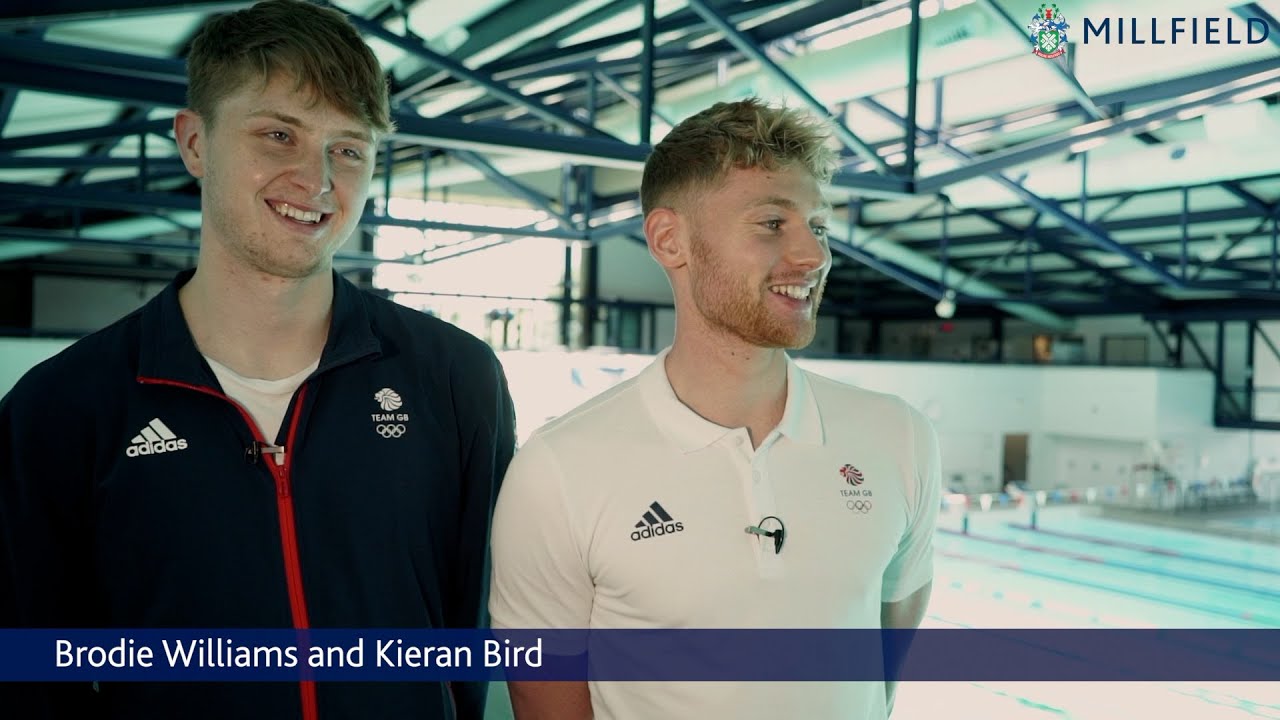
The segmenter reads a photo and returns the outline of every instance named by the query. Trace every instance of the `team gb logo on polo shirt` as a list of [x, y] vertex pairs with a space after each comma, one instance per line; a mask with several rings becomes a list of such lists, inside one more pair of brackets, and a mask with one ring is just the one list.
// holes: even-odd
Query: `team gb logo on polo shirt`
[[851, 464], [846, 464], [841, 467], [839, 471], [842, 477], [844, 477], [847, 483], [854, 486], [861, 485], [865, 479], [862, 473], [856, 467]]
[[872, 491], [868, 488], [859, 488], [866, 480], [864, 474], [854, 465], [846, 463], [839, 468], [838, 472], [840, 476], [848, 486], [840, 489], [840, 496], [844, 500], [846, 508], [855, 513], [862, 514], [868, 513], [872, 507]]

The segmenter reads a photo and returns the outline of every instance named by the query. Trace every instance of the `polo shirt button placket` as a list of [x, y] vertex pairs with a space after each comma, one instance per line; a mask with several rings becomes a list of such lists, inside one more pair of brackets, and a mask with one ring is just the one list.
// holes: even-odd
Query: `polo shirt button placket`
[[[751, 489], [755, 505], [760, 511], [761, 517], [776, 515], [776, 507], [772, 488], [766, 480], [766, 468], [767, 458], [772, 442], [763, 442], [751, 462], [753, 483]], [[781, 577], [783, 563], [771, 541], [761, 543], [757, 557], [758, 566], [763, 577]]]

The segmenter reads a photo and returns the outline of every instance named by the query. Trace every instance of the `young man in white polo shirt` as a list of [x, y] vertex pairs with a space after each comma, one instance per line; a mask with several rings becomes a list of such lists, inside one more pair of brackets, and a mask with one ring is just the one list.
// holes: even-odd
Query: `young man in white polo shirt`
[[[924, 615], [932, 578], [931, 543], [941, 489], [937, 441], [929, 422], [898, 398], [843, 385], [797, 368], [784, 350], [807, 346], [815, 334], [816, 314], [831, 261], [826, 225], [831, 209], [821, 192], [834, 164], [823, 133], [811, 117], [752, 100], [717, 104], [679, 124], [656, 148], [646, 164], [641, 191], [648, 245], [673, 285], [677, 322], [674, 343], [647, 370], [540, 429], [518, 453], [504, 481], [494, 520], [491, 614], [498, 628], [916, 628]], [[885, 719], [894, 691], [881, 683], [511, 682], [510, 691], [517, 720], [726, 718]], [[751, 525], [770, 532], [785, 526], [783, 539], [743, 531]]]

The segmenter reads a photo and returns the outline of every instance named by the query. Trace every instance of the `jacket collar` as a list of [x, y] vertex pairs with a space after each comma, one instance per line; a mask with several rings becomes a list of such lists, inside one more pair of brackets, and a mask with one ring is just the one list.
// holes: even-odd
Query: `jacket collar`
[[[178, 301], [178, 291], [194, 274], [195, 270], [187, 270], [180, 273], [164, 290], [141, 309], [141, 331], [139, 355], [139, 378], [160, 379], [204, 387], [218, 387], [216, 380], [195, 343]], [[381, 352], [381, 344], [375, 332], [363, 293], [350, 282], [335, 272], [333, 276], [334, 288], [333, 311], [329, 334], [318, 365], [317, 373]]]

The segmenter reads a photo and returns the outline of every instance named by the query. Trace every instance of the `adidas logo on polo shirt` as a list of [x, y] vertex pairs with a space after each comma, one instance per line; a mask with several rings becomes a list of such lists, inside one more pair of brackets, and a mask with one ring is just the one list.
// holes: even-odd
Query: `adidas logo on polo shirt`
[[187, 449], [188, 445], [187, 441], [178, 437], [158, 418], [153, 418], [132, 440], [126, 451], [127, 457], [135, 457], [179, 451]]
[[635, 524], [636, 530], [632, 532], [630, 537], [634, 541], [656, 537], [683, 531], [685, 526], [680, 522], [674, 521], [672, 516], [656, 501], [649, 505], [649, 510], [644, 513], [641, 520]]

